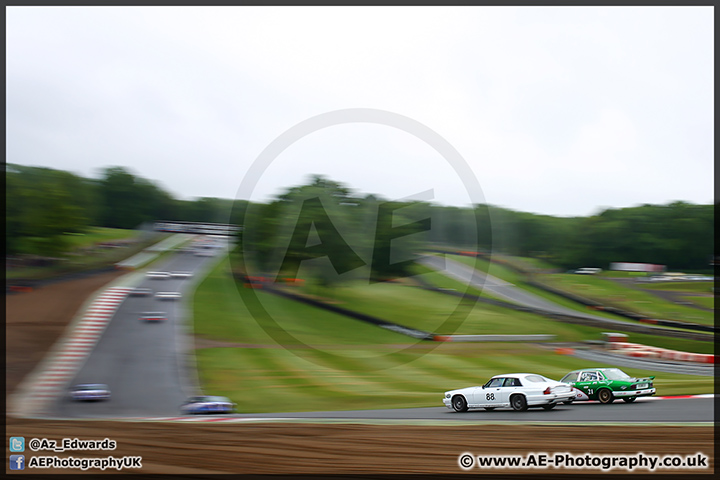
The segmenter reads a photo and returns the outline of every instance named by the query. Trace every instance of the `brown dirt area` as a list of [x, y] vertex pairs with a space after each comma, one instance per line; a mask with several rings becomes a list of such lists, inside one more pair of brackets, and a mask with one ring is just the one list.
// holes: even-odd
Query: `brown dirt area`
[[88, 297], [103, 286], [127, 272], [118, 271], [99, 274], [78, 279], [59, 282], [36, 288], [30, 292], [6, 295], [6, 392], [11, 393], [26, 375], [31, 372], [51, 346], [56, 342]]
[[[694, 454], [700, 452], [709, 457], [710, 467], [693, 473], [714, 473], [714, 429], [709, 427], [645, 426], [601, 426], [479, 425], [437, 426], [269, 423], [216, 424], [212, 423], [171, 423], [43, 420], [6, 417], [6, 437], [49, 438], [111, 439], [117, 442], [117, 449], [111, 452], [90, 451], [46, 454], [55, 456], [96, 457], [134, 455], [142, 456], [142, 473], [164, 473], [182, 476], [212, 473], [279, 474], [463, 474], [457, 463], [459, 455], [466, 452], [476, 455], [546, 453], [570, 452], [576, 454]], [[59, 336], [88, 296], [121, 273], [111, 273], [49, 285], [31, 292], [6, 296], [6, 370], [7, 392], [12, 392]], [[494, 473], [516, 474], [599, 473], [594, 470], [536, 470], [495, 470]], [[80, 470], [56, 470], [57, 473], [80, 473]], [[681, 473], [683, 470], [661, 470], [660, 473]], [[26, 459], [35, 454], [25, 451]], [[488, 473], [476, 468], [473, 473]], [[6, 459], [6, 473], [11, 473]], [[610, 473], [625, 473], [622, 469]], [[6, 458], [10, 454], [6, 444]], [[646, 469], [634, 473], [647, 473]]]
[[[710, 468], [701, 473], [713, 473], [713, 427], [634, 427], [631, 434], [623, 427], [582, 427], [477, 425], [456, 427], [304, 424], [125, 423], [96, 421], [70, 422], [27, 420], [14, 420], [7, 428], [6, 436], [59, 439], [64, 438], [98, 439], [110, 438], [118, 443], [117, 450], [110, 452], [76, 452], [64, 455], [88, 457], [142, 455], [142, 473], [167, 473], [181, 475], [209, 473], [280, 474], [371, 474], [416, 473], [436, 474], [463, 473], [457, 464], [459, 455], [466, 452], [476, 455], [525, 455], [532, 452], [591, 454], [693, 454], [701, 452], [710, 457]], [[537, 473], [571, 473], [570, 469], [556, 470], [525, 470]], [[521, 469], [504, 473], [524, 473]]]

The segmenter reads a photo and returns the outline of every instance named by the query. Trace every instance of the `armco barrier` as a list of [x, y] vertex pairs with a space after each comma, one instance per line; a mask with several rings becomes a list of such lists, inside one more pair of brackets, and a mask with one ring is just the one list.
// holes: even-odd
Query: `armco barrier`
[[335, 313], [366, 322], [405, 335], [422, 340], [464, 342], [501, 341], [545, 341], [554, 339], [555, 335], [546, 335], [542, 334], [534, 335], [440, 335], [407, 327], [372, 316], [320, 301], [278, 288], [267, 278], [256, 276], [247, 276], [240, 274], [235, 275], [247, 288], [262, 288], [271, 293], [278, 295]]
[[549, 341], [554, 339], [556, 335], [544, 334], [536, 334], [534, 335], [435, 335], [433, 340], [447, 342], [526, 342]]
[[336, 305], [329, 304], [291, 292], [278, 288], [269, 283], [265, 285], [265, 290], [271, 293], [281, 296], [332, 312], [375, 325], [379, 327], [418, 339], [429, 340], [433, 340], [434, 335], [432, 333], [410, 328], [369, 315], [343, 308]]

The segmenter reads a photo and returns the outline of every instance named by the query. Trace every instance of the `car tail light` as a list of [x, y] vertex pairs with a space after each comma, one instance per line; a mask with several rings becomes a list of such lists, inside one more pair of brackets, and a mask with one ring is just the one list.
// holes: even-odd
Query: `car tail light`
[[543, 391], [543, 394], [551, 394], [551, 389], [552, 388], [548, 387]]

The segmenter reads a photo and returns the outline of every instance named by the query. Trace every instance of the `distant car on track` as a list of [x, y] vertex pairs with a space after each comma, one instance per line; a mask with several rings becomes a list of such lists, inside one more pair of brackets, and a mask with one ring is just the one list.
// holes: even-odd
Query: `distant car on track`
[[174, 278], [181, 278], [183, 279], [192, 277], [192, 272], [186, 271], [176, 271], [174, 272], [170, 272], [171, 277]]
[[104, 384], [78, 384], [71, 388], [70, 394], [72, 399], [78, 401], [91, 401], [110, 400], [110, 391], [108, 386]]
[[654, 376], [639, 378], [634, 378], [617, 368], [592, 368], [577, 370], [570, 372], [563, 377], [560, 381], [572, 385], [574, 394], [574, 401], [597, 400], [601, 403], [606, 404], [612, 403], [616, 398], [620, 398], [629, 403], [635, 401], [638, 397], [651, 396], [655, 394], [656, 390], [653, 385]]
[[590, 275], [594, 275], [598, 274], [602, 272], [602, 268], [592, 268], [584, 267], [575, 270], [571, 273], [577, 274]]
[[541, 407], [549, 411], [561, 402], [572, 401], [574, 395], [570, 385], [549, 379], [541, 375], [529, 373], [513, 373], [493, 376], [485, 385], [453, 390], [445, 392], [443, 400], [445, 406], [458, 412], [464, 412], [471, 408], [483, 408], [490, 411], [503, 407], [510, 407], [517, 411], [523, 411], [530, 407]]
[[181, 293], [179, 292], [158, 292], [155, 294], [155, 298], [159, 300], [177, 300], [181, 298]]
[[181, 407], [181, 412], [184, 414], [228, 414], [233, 412], [236, 406], [236, 404], [226, 397], [218, 396], [194, 396], [189, 398]]
[[714, 281], [714, 277], [713, 276], [701, 275], [688, 275], [690, 276], [686, 276], [681, 280], [688, 281]]
[[171, 278], [171, 277], [170, 273], [166, 272], [147, 272], [146, 274], [147, 278], [152, 279], [167, 279]]
[[146, 322], [162, 322], [167, 320], [167, 314], [164, 312], [145, 312], [140, 316], [140, 320]]
[[143, 297], [152, 295], [153, 293], [152, 289], [148, 288], [141, 287], [137, 287], [132, 289], [129, 293], [130, 296], [137, 297]]

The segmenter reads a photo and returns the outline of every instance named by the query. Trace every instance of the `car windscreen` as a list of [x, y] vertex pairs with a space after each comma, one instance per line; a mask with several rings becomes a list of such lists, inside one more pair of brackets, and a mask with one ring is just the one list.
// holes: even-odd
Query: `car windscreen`
[[610, 380], [628, 380], [632, 378], [620, 369], [616, 369], [607, 369], [602, 371], [606, 378]]
[[229, 401], [226, 397], [222, 397], [214, 396], [213, 397], [209, 397], [205, 400], [211, 402], [216, 402], [229, 403]]

